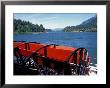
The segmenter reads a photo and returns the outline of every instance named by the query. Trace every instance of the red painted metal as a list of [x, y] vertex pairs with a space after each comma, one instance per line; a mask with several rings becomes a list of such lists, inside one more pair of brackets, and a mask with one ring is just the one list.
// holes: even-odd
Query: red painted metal
[[[69, 55], [75, 50], [75, 48], [66, 46], [59, 46], [61, 45], [53, 47], [55, 46], [53, 45], [52, 45], [46, 48], [47, 50], [47, 56], [45, 56], [49, 58], [47, 59], [51, 59], [57, 61], [64, 62]], [[33, 43], [17, 42], [14, 42], [14, 48], [18, 47], [20, 49], [20, 53], [26, 57], [30, 56], [32, 53], [39, 49], [40, 49], [38, 52], [37, 51], [38, 55], [44, 56], [45, 58], [44, 51], [45, 51], [44, 48], [41, 47], [47, 46], [45, 45], [47, 44]], [[70, 63], [73, 61], [74, 57], [73, 55], [69, 60]], [[77, 63], [79, 63], [79, 58], [78, 60], [79, 56], [78, 54], [77, 57]], [[39, 48], [43, 48], [41, 49]], [[77, 53], [79, 53], [78, 51]]]

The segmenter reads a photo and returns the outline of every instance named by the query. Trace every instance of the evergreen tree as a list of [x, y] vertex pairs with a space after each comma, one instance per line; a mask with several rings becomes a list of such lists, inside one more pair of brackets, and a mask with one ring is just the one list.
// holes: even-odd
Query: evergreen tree
[[27, 21], [23, 21], [19, 19], [14, 19], [14, 32], [22, 33], [31, 32], [45, 32], [45, 29], [41, 23], [40, 26], [37, 24], [32, 24], [31, 22]]

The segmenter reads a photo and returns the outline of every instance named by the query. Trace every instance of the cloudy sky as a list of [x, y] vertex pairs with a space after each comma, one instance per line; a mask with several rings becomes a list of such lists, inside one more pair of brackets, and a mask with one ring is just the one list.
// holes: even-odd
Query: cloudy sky
[[19, 19], [32, 22], [34, 24], [43, 24], [44, 27], [49, 29], [62, 28], [66, 27], [67, 26], [73, 26], [77, 25], [90, 18], [96, 15], [95, 13], [14, 13], [14, 19]]

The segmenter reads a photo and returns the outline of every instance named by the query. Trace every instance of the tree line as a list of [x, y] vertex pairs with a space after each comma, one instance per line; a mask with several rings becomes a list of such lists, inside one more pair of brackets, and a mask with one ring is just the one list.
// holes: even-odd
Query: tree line
[[20, 33], [33, 32], [45, 32], [45, 29], [42, 24], [38, 25], [39, 24], [32, 24], [31, 22], [27, 21], [23, 21], [19, 19], [14, 19], [14, 32]]

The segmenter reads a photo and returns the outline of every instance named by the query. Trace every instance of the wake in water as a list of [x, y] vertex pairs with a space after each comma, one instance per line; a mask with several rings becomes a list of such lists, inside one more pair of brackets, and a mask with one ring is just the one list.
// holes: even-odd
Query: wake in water
[[90, 67], [89, 75], [97, 75], [97, 67], [92, 66], [88, 66]]
[[[89, 74], [92, 75], [97, 75], [97, 64], [95, 64], [91, 62], [89, 67], [90, 69]], [[93, 58], [93, 60], [98, 60], [95, 58]], [[91, 59], [92, 59], [92, 58], [91, 57]]]

